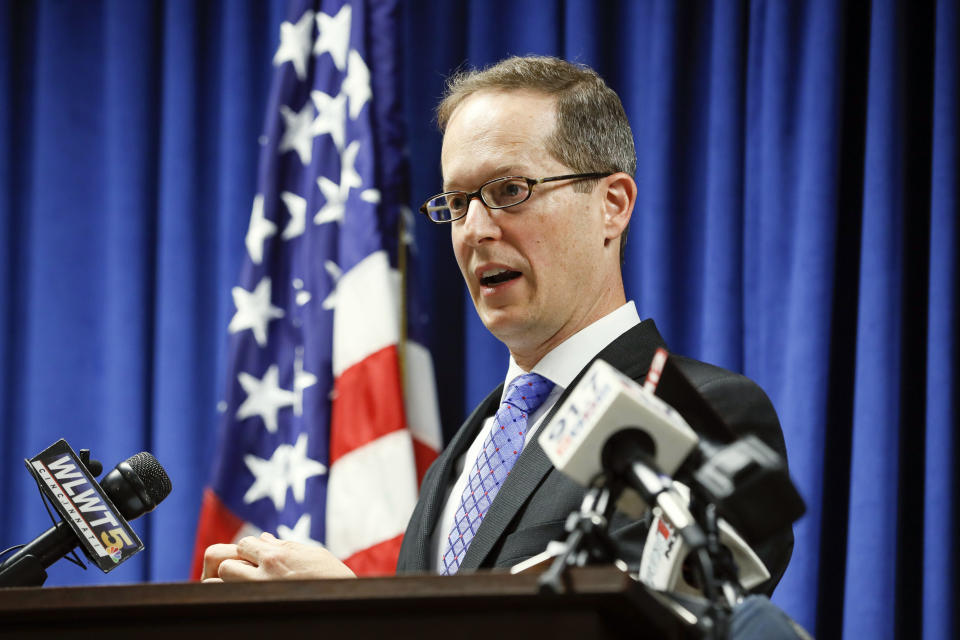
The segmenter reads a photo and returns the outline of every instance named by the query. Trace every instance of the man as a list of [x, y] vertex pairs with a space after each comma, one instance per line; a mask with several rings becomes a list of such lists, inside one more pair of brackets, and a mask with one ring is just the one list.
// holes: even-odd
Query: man
[[[620, 267], [626, 233], [636, 198], [633, 137], [619, 98], [592, 70], [552, 58], [509, 58], [488, 69], [455, 75], [438, 110], [438, 123], [444, 134], [441, 158], [444, 192], [428, 200], [420, 210], [435, 222], [449, 224], [455, 256], [482, 322], [511, 352], [505, 383], [476, 408], [423, 479], [420, 498], [405, 535], [398, 563], [398, 572], [429, 571], [448, 574], [480, 568], [510, 566], [542, 551], [550, 540], [563, 538], [565, 516], [579, 507], [584, 491], [553, 468], [535, 438], [588, 365], [598, 356], [638, 381], [645, 375], [655, 350], [665, 345], [651, 320], [641, 321], [632, 302], [626, 301]], [[225, 580], [351, 576], [350, 571], [323, 549], [282, 542], [266, 534], [231, 545], [212, 545], [205, 558], [204, 578]], [[785, 457], [785, 448], [776, 415], [763, 391], [747, 378], [691, 359], [677, 358], [682, 369], [736, 433], [754, 433]], [[771, 592], [789, 561], [793, 539], [789, 530], [757, 550], [773, 576], [760, 590]], [[627, 560], [638, 560], [646, 525], [620, 517], [610, 527]]]

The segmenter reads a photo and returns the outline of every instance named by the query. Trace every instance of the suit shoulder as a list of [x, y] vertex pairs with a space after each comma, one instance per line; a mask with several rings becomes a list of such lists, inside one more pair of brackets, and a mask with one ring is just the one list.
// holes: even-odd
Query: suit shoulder
[[714, 383], [721, 383], [734, 385], [738, 384], [760, 388], [756, 383], [746, 376], [706, 362], [700, 361], [690, 357], [671, 353], [670, 357], [689, 380], [699, 389]]
[[671, 354], [671, 359], [673, 359], [682, 373], [686, 376], [701, 393], [708, 396], [736, 393], [740, 401], [752, 401], [767, 405], [772, 410], [772, 404], [764, 390], [753, 380], [742, 374], [731, 371], [718, 366], [681, 355]]

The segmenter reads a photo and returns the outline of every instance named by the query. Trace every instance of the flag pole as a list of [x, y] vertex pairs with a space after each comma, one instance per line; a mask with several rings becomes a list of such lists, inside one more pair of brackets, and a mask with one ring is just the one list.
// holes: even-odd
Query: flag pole
[[406, 250], [407, 246], [405, 229], [406, 219], [401, 209], [397, 217], [398, 267], [400, 278], [400, 299], [398, 357], [401, 390], [405, 391], [406, 379], [406, 353], [407, 331], [407, 301], [408, 271]]

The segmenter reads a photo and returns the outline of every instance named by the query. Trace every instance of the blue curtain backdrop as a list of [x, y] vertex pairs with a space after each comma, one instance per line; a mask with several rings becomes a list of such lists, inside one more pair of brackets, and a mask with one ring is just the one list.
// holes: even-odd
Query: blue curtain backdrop
[[[403, 62], [414, 205], [439, 188], [439, 138], [430, 119], [446, 73], [464, 63], [481, 66], [511, 54], [546, 53], [591, 64], [619, 91], [635, 131], [640, 193], [627, 247], [626, 288], [644, 316], [654, 317], [673, 350], [744, 372], [764, 386], [780, 413], [795, 479], [809, 506], [798, 525], [794, 558], [773, 599], [818, 636], [951, 638], [957, 633], [958, 458], [958, 189], [960, 145], [959, 2], [622, 1], [522, 0], [405, 3], [406, 58]], [[156, 512], [134, 524], [149, 547], [108, 577], [61, 563], [53, 567], [50, 584], [181, 580], [187, 575], [201, 488], [207, 480], [222, 389], [226, 332], [253, 193], [260, 130], [284, 2], [20, 2], [0, 1], [0, 465], [0, 548], [30, 540], [49, 524], [22, 461], [62, 436], [111, 466], [140, 449], [154, 452], [173, 478], [174, 492]], [[472, 405], [503, 377], [507, 354], [480, 324], [465, 293], [445, 232], [420, 220], [415, 232], [438, 379], [445, 381], [441, 413], [449, 436]]]

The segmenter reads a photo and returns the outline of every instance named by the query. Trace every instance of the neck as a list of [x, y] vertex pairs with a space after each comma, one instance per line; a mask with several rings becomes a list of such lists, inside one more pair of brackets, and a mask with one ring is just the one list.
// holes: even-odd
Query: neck
[[621, 282], [619, 287], [605, 295], [598, 297], [594, 305], [578, 316], [571, 319], [543, 340], [528, 344], [519, 341], [507, 345], [514, 360], [520, 368], [527, 372], [531, 371], [542, 358], [573, 335], [621, 307], [626, 301], [624, 290]]

